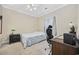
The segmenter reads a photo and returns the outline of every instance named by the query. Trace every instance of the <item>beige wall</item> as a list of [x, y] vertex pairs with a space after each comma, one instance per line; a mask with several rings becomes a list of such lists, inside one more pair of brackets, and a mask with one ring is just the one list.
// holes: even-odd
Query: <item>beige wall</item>
[[69, 22], [73, 21], [72, 22], [77, 26], [77, 22], [76, 24], [77, 20], [77, 6], [75, 5], [68, 5], [55, 11], [46, 15], [39, 17], [39, 21], [38, 19], [39, 25], [39, 31], [43, 31], [44, 30], [43, 25], [45, 16], [46, 18], [49, 14], [51, 16], [55, 16], [56, 18], [57, 32], [58, 35], [62, 35], [64, 32], [68, 32], [69, 30], [69, 24], [68, 26]]
[[1, 35], [0, 33], [0, 38], [4, 37], [2, 38], [9, 36], [7, 35], [11, 34], [11, 29], [15, 29], [16, 30], [15, 33], [24, 33], [33, 32], [37, 31], [37, 18], [36, 18], [29, 16], [26, 15], [15, 11], [9, 9], [3, 8], [3, 31]]
[[28, 16], [24, 14], [19, 13], [8, 9], [4, 9], [4, 16], [7, 16], [7, 22], [8, 32], [10, 32], [13, 27], [16, 31], [18, 33], [32, 32], [36, 31], [37, 29], [37, 19], [33, 17]]
[[77, 5], [77, 12], [78, 10], [77, 15], [77, 22], [78, 26], [77, 27], [77, 36], [79, 39], [79, 5]]
[[0, 4], [0, 17], [2, 14], [2, 6]]

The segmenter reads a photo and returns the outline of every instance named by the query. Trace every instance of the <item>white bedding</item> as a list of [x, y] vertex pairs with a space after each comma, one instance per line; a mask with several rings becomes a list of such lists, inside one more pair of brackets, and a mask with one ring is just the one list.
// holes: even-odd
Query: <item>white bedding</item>
[[36, 32], [32, 33], [25, 33], [21, 35], [21, 40], [24, 46], [24, 48], [32, 45], [46, 39], [46, 34], [43, 32]]

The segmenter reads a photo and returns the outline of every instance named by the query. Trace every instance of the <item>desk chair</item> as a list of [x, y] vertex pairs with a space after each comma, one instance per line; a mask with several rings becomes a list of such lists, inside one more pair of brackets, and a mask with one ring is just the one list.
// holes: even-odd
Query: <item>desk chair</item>
[[48, 55], [51, 55], [52, 51], [51, 49], [52, 47], [52, 43], [51, 38], [50, 40], [47, 36], [47, 41], [49, 45], [48, 44], [49, 48], [45, 48], [45, 51], [50, 48], [50, 51]]

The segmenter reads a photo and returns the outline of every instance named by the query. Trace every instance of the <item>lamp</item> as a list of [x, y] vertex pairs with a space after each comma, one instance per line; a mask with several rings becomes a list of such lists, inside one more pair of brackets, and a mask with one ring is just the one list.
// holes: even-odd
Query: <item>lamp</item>
[[15, 30], [16, 31], [15, 29], [11, 29], [12, 33], [13, 35]]
[[74, 25], [71, 21], [69, 24], [70, 27], [74, 26]]
[[70, 29], [70, 33], [72, 33], [76, 34], [75, 29], [75, 27], [73, 23], [71, 22], [69, 23]]

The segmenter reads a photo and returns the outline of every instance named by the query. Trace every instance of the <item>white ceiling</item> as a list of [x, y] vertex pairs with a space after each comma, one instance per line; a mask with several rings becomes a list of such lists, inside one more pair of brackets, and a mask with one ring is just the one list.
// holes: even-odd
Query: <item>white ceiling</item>
[[61, 4], [34, 4], [34, 7], [38, 8], [35, 10], [29, 11], [31, 10], [27, 8], [27, 5], [29, 4], [3, 4], [2, 6], [9, 9], [13, 9], [14, 10], [25, 14], [28, 15], [36, 17], [42, 16], [49, 13], [54, 11], [65, 6], [67, 5]]

